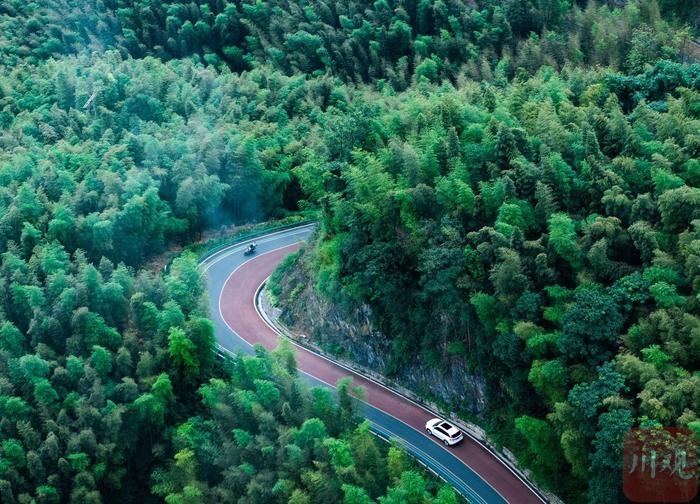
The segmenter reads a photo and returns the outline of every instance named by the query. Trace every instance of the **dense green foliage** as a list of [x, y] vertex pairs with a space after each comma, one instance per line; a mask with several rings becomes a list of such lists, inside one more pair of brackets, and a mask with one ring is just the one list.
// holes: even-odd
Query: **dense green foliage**
[[41, 59], [54, 55], [80, 51], [87, 46], [97, 50], [115, 46], [125, 55], [140, 57], [150, 54], [166, 59], [198, 55], [211, 65], [224, 63], [234, 70], [252, 69], [264, 62], [286, 72], [330, 72], [351, 81], [387, 80], [397, 90], [405, 89], [414, 73], [437, 79], [448, 78], [455, 81], [465, 69], [472, 78], [489, 78], [500, 58], [512, 59], [512, 71], [520, 67], [533, 71], [544, 63], [561, 67], [566, 61], [626, 67], [625, 54], [637, 43], [643, 44], [645, 51], [670, 54], [677, 49], [686, 49], [688, 32], [673, 31], [659, 18], [659, 11], [685, 19], [699, 18], [700, 8], [692, 2], [673, 0], [630, 2], [623, 15], [610, 15], [608, 8], [585, 0], [358, 0], [349, 2], [276, 0], [269, 2], [246, 0], [173, 0], [161, 3], [129, 0], [86, 0], [77, 3], [66, 0], [50, 0], [41, 7], [18, 0], [8, 0], [0, 8], [0, 56], [9, 64], [20, 58]]
[[[192, 255], [175, 260], [164, 277], [143, 266], [174, 241], [186, 242], [213, 225], [280, 215], [296, 207], [299, 189], [289, 173], [298, 163], [289, 139], [306, 135], [312, 125], [306, 115], [312, 109], [345, 102], [343, 88], [329, 78], [288, 77], [265, 69], [242, 76], [205, 67], [189, 60], [126, 59], [113, 50], [99, 55], [82, 54], [44, 61], [26, 53], [0, 76], [0, 364], [0, 501], [4, 502], [118, 502], [178, 500], [178, 475], [166, 466], [173, 457], [194, 473], [196, 466], [207, 471], [199, 486], [212, 488], [199, 502], [223, 493], [233, 502], [252, 494], [273, 475], [281, 481], [274, 499], [284, 502], [292, 495], [300, 502], [328, 502], [315, 494], [314, 479], [322, 476], [334, 498], [361, 503], [382, 496], [385, 502], [399, 502], [408, 491], [416, 499], [448, 503], [457, 501], [452, 491], [437, 487], [398, 450], [389, 451], [363, 428], [359, 429], [345, 406], [342, 415], [324, 392], [312, 393], [320, 410], [310, 408], [311, 397], [286, 371], [274, 370], [252, 359], [244, 365], [264, 373], [250, 383], [217, 366], [212, 350], [213, 326], [206, 318], [199, 275]], [[284, 459], [266, 459], [260, 480], [250, 477], [230, 489], [223, 484], [228, 464], [213, 465], [214, 450], [226, 445], [230, 422], [254, 434], [250, 421], [261, 421], [281, 450], [294, 448], [287, 437], [307, 422], [321, 428], [317, 441], [304, 443], [291, 473]], [[221, 436], [215, 445], [182, 463], [183, 434], [202, 421], [202, 435]], [[219, 412], [231, 393], [244, 394], [254, 417], [226, 417]], [[354, 468], [323, 469], [339, 450]], [[270, 398], [296, 400], [294, 418], [279, 416], [290, 407]], [[255, 455], [253, 445], [244, 454], [234, 455], [234, 438], [228, 440], [229, 457]], [[62, 23], [55, 11], [47, 10], [47, 18]], [[287, 438], [269, 422], [284, 426]], [[2, 35], [22, 34], [16, 26]], [[196, 495], [185, 495], [187, 502], [197, 501]], [[28, 45], [35, 39], [21, 35]]]
[[343, 390], [339, 408], [324, 391], [307, 392], [295, 377], [288, 353], [235, 359], [224, 367], [212, 357], [213, 326], [206, 318], [194, 257], [184, 255], [164, 274], [151, 272], [147, 264], [171, 245], [195, 240], [208, 228], [319, 207], [323, 212], [321, 237], [313, 254], [318, 290], [341, 303], [368, 303], [380, 328], [392, 338], [394, 370], [419, 353], [439, 365], [445, 345], [458, 350], [488, 382], [487, 424], [545, 484], [571, 501], [609, 502], [615, 499], [610, 476], [619, 467], [614, 444], [631, 424], [676, 423], [700, 430], [698, 273], [700, 194], [700, 66], [686, 64], [698, 50], [691, 42], [693, 32], [675, 23], [700, 17], [692, 2], [639, 0], [620, 8], [568, 0], [498, 0], [256, 1], [8, 0], [0, 3], [0, 496], [2, 502], [221, 501], [263, 502], [454, 502], [454, 495], [425, 479], [395, 447], [388, 450], [353, 420]]
[[[196, 407], [195, 389], [213, 373], [213, 326], [198, 307], [198, 273], [191, 257], [175, 261], [168, 277], [162, 278], [143, 271], [137, 275], [122, 264], [116, 267], [106, 257], [94, 266], [80, 250], [70, 256], [59, 242], [45, 240], [34, 245], [32, 258], [25, 260], [22, 248], [13, 245], [2, 254], [0, 307], [2, 348], [0, 355], [0, 437], [2, 441], [0, 464], [0, 497], [3, 503], [28, 502], [31, 497], [43, 502], [101, 502], [101, 494], [113, 502], [131, 501], [147, 487], [152, 465], [162, 457], [152, 448], [169, 443], [167, 426]], [[24, 236], [41, 237], [35, 228], [26, 226]], [[188, 342], [186, 349], [177, 344], [178, 337]]]
[[641, 74], [629, 76], [603, 71], [567, 70], [558, 74], [549, 69], [500, 87], [465, 82], [459, 89], [423, 84], [398, 96], [375, 95], [372, 108], [361, 106], [371, 141], [334, 166], [324, 156], [304, 165], [299, 174], [306, 189], [324, 204], [323, 235], [315, 253], [318, 288], [333, 298], [368, 303], [380, 328], [392, 337], [394, 366], [399, 367], [420, 353], [438, 364], [453, 344], [465, 349], [471, 368], [487, 377], [489, 405], [486, 414], [501, 436], [535, 470], [540, 481], [572, 500], [611, 502], [610, 471], [619, 467], [619, 454], [595, 440], [617, 435], [641, 419], [668, 425], [697, 425], [700, 408], [700, 313], [696, 267], [700, 209], [700, 66], [661, 61]]
[[[295, 166], [286, 138], [308, 132], [308, 122], [301, 115], [328, 82], [259, 72], [242, 77], [205, 68], [188, 61], [124, 60], [113, 51], [95, 58], [84, 55], [33, 65], [22, 64], [0, 78], [3, 126], [0, 157], [0, 334], [2, 345], [0, 352], [0, 497], [3, 502], [122, 502], [158, 500], [159, 495], [177, 503], [178, 469], [159, 470], [152, 482], [151, 473], [175, 453], [176, 467], [207, 470], [199, 502], [224, 493], [233, 502], [252, 494], [275, 473], [275, 460], [265, 459], [265, 475], [230, 487], [222, 484], [231, 459], [211, 460], [230, 434], [229, 424], [256, 434], [250, 423], [258, 420], [281, 450], [294, 448], [270, 422], [279, 421], [289, 436], [306, 421], [325, 422], [317, 443], [305, 445], [290, 474], [281, 452], [277, 472], [280, 503], [293, 494], [301, 502], [328, 502], [314, 493], [313, 478], [323, 477], [334, 496], [353, 495], [347, 502], [363, 502], [387, 494], [385, 502], [396, 502], [406, 492], [423, 487], [426, 496], [437, 491], [435, 502], [456, 502], [452, 491], [437, 488], [396, 451], [388, 454], [401, 462], [389, 475], [387, 455], [365, 428], [357, 430], [345, 407], [342, 426], [331, 420], [337, 409], [323, 392], [314, 392], [316, 408], [325, 403], [326, 411], [310, 409], [311, 397], [286, 373], [269, 368], [270, 360], [248, 361], [232, 369], [260, 367], [252, 382], [215, 368], [212, 324], [206, 318], [195, 258], [188, 256], [175, 260], [165, 277], [143, 270], [144, 263], [174, 240], [186, 240], [219, 223], [282, 213], [285, 199], [295, 204], [289, 169]], [[203, 435], [222, 437], [187, 461], [179, 446], [201, 421]], [[326, 462], [344, 443], [353, 447], [358, 469], [321, 471], [317, 463]], [[245, 395], [252, 417], [227, 417], [219, 411], [231, 394]], [[229, 440], [229, 457], [256, 458], [253, 445], [244, 454], [234, 455], [234, 439]], [[286, 397], [295, 402], [293, 418], [282, 415], [289, 407]], [[204, 408], [217, 412], [214, 418], [196, 417]], [[205, 401], [199, 402], [197, 388], [214, 376], [200, 391]], [[270, 125], [267, 114], [281, 122], [276, 128]], [[282, 164], [278, 157], [284, 148], [288, 156]], [[379, 473], [369, 482], [369, 468]]]
[[433, 480], [427, 481], [401, 449], [378, 444], [367, 423], [357, 426], [353, 419], [349, 380], [339, 383], [339, 405], [327, 388], [310, 388], [296, 377], [294, 357], [289, 348], [282, 347], [271, 354], [258, 347], [255, 357], [237, 357], [230, 364], [230, 381], [215, 379], [199, 390], [206, 408], [205, 414], [191, 418], [176, 430], [174, 442], [177, 452], [168, 468], [154, 473], [154, 490], [170, 503], [203, 502], [240, 503], [318, 503], [343, 502], [347, 504], [369, 503], [376, 499], [382, 504], [458, 504], [453, 490], [446, 487], [436, 489]]
[[[114, 51], [98, 58], [82, 56], [36, 66], [22, 65], [0, 78], [0, 94], [3, 107], [0, 117], [2, 123], [0, 163], [0, 230], [0, 247], [5, 247], [10, 240], [20, 243], [24, 225], [46, 226], [47, 239], [60, 241], [70, 254], [80, 247], [96, 262], [102, 256], [134, 265], [142, 262], [149, 254], [158, 253], [168, 240], [197, 236], [205, 227], [233, 220], [250, 220], [280, 212], [289, 180], [286, 164], [281, 166], [274, 151], [281, 149], [278, 137], [295, 130], [295, 125], [279, 125], [280, 133], [270, 129], [266, 138], [251, 129], [267, 113], [279, 116], [304, 98], [304, 79], [255, 75], [243, 79], [231, 73], [224, 75], [183, 60], [166, 65], [153, 59], [123, 61]], [[302, 93], [285, 100], [285, 95], [298, 88]], [[259, 156], [251, 155], [254, 150], [265, 151]]]

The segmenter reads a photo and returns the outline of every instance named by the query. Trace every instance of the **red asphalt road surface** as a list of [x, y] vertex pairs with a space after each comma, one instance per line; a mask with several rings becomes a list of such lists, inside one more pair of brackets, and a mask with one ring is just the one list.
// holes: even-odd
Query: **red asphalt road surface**
[[[299, 243], [264, 254], [241, 265], [226, 281], [219, 302], [222, 316], [231, 329], [250, 344], [260, 344], [271, 350], [277, 346], [278, 336], [260, 317], [255, 309], [254, 298], [257, 290], [284, 257], [299, 248]], [[366, 401], [373, 406], [413, 427], [421, 433], [425, 433], [425, 423], [432, 418], [431, 414], [404, 398], [303, 348], [296, 347], [298, 369], [334, 386], [342, 377], [351, 376], [354, 385], [362, 386], [366, 391]], [[499, 492], [508, 502], [516, 504], [541, 504], [541, 500], [519, 479], [487, 450], [466, 436], [464, 442], [447, 449]], [[431, 437], [437, 443], [442, 446], [440, 442]]]

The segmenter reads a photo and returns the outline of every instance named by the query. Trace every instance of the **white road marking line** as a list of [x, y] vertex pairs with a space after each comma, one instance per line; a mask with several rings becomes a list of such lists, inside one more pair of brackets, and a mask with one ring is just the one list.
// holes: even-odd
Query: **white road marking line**
[[[436, 414], [407, 397], [401, 395], [370, 377], [361, 374], [338, 362], [332, 360], [305, 347], [301, 346], [289, 338], [283, 335], [272, 326], [260, 312], [256, 303], [257, 293], [267, 279], [255, 291], [254, 303], [256, 311], [263, 321], [275, 334], [286, 339], [296, 347], [322, 358], [330, 363], [380, 386], [400, 398], [413, 404], [431, 415]], [[252, 349], [254, 346], [235, 332], [224, 317], [221, 308], [222, 297], [224, 288], [236, 271], [251, 260], [295, 245], [304, 240], [300, 240], [295, 243], [285, 245], [252, 257], [237, 266], [227, 277], [219, 294], [218, 303], [219, 316], [231, 332]], [[243, 245], [255, 239], [253, 238], [229, 245], [202, 260], [199, 266], [205, 266], [204, 271], [235, 253], [244, 250]], [[283, 234], [290, 236], [307, 233], [309, 228], [315, 226], [315, 222], [294, 228], [275, 232], [260, 237], [259, 242], [268, 243], [277, 239], [271, 237]], [[498, 457], [494, 455], [494, 457], [526, 486], [540, 501], [546, 504], [545, 500], [518, 474]], [[447, 452], [470, 470], [506, 502], [509, 502], [489, 482], [485, 480], [467, 463], [458, 458], [454, 454]], [[391, 417], [417, 432], [424, 434], [419, 430], [378, 407], [365, 402], [369, 406]], [[300, 369], [303, 373], [335, 389], [336, 387]], [[483, 446], [479, 441], [467, 432], [464, 433], [482, 448]], [[233, 356], [231, 351], [217, 342], [217, 346]], [[206, 262], [215, 257], [216, 261]], [[492, 452], [488, 448], [484, 447], [487, 451]], [[435, 441], [439, 448], [443, 448]]]
[[[255, 237], [248, 239], [244, 239], [243, 241], [234, 243], [221, 249], [206, 257], [200, 262], [200, 266], [205, 266], [204, 270], [206, 271], [211, 267], [232, 255], [245, 249], [244, 245], [252, 241], [256, 241]], [[299, 234], [304, 234], [308, 232], [308, 228], [315, 226], [315, 224], [309, 224], [297, 228], [293, 228], [290, 230], [283, 230], [259, 237], [259, 243], [268, 243], [276, 240], [276, 235], [283, 233], [287, 233], [287, 236], [293, 236]], [[258, 256], [254, 256], [250, 259], [256, 257]]]

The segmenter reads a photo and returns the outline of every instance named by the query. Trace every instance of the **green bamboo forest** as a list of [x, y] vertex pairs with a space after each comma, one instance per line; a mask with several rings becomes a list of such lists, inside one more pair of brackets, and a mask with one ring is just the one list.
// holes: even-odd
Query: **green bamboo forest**
[[310, 388], [299, 376], [290, 346], [220, 360], [213, 351], [214, 330], [195, 253], [177, 254], [166, 272], [161, 260], [223, 226], [262, 222], [301, 214], [318, 219], [318, 230], [301, 255], [318, 295], [346, 311], [364, 305], [391, 345], [390, 374], [419, 355], [438, 368], [447, 354], [460, 354], [486, 383], [486, 408], [478, 422], [498, 444], [511, 450], [536, 483], [568, 503], [625, 503], [621, 487], [621, 439], [631, 427], [682, 426], [700, 432], [700, 4], [682, 0], [212, 0], [3, 0], [0, 4], [0, 502], [8, 504], [59, 503], [139, 503], [450, 504], [464, 502], [457, 492], [419, 466], [399, 445], [379, 441], [353, 407], [353, 386], [342, 380], [336, 397], [326, 388]]

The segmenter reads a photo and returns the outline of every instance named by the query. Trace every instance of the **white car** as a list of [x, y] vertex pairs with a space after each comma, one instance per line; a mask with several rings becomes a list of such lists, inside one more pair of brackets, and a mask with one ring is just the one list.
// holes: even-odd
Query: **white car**
[[428, 434], [442, 440], [447, 447], [458, 443], [463, 439], [463, 433], [453, 425], [446, 421], [438, 418], [433, 418], [426, 423], [426, 430]]

